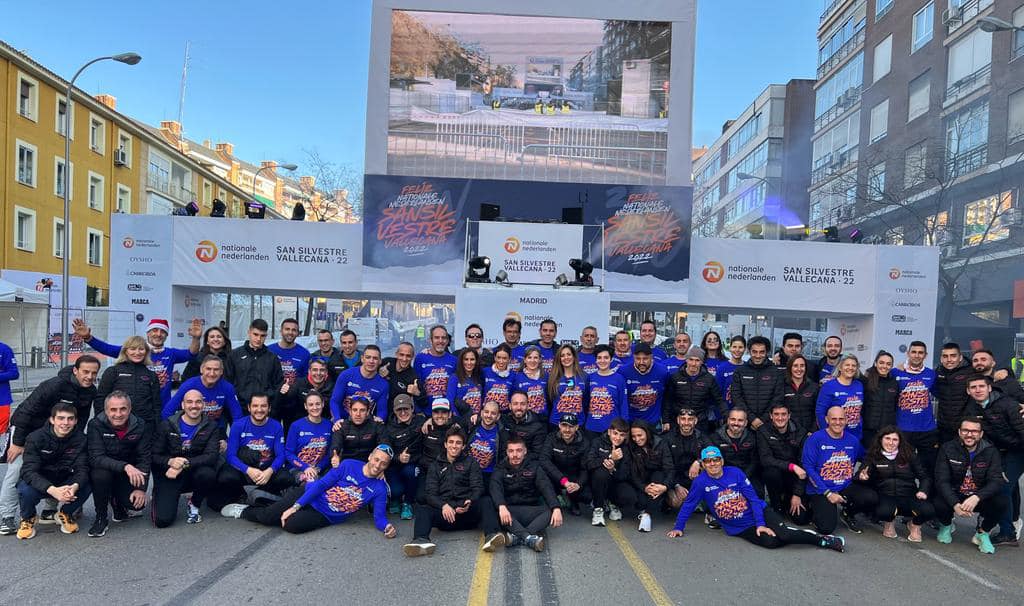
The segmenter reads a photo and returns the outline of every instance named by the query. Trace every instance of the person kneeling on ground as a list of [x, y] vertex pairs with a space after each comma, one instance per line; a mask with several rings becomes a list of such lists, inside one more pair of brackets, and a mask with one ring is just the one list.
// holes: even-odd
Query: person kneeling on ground
[[674, 528], [667, 533], [668, 537], [675, 538], [683, 536], [686, 523], [699, 503], [703, 503], [728, 535], [740, 537], [755, 545], [771, 549], [783, 547], [789, 544], [805, 544], [843, 552], [845, 547], [845, 541], [842, 537], [822, 534], [787, 526], [781, 515], [766, 506], [765, 502], [758, 497], [749, 481], [739, 468], [724, 466], [721, 452], [716, 446], [709, 446], [702, 451], [701, 456], [703, 471], [694, 481], [678, 515]]
[[170, 527], [176, 519], [180, 494], [192, 492], [187, 504], [187, 524], [195, 524], [202, 521], [199, 508], [205, 497], [216, 489], [216, 467], [219, 457], [219, 442], [220, 431], [216, 423], [204, 414], [205, 400], [200, 390], [191, 389], [182, 397], [182, 410], [158, 425], [153, 444], [152, 472], [154, 483], [151, 512], [154, 525], [158, 528]]
[[[434, 526], [443, 531], [466, 530], [476, 528], [480, 523], [484, 506], [494, 508], [488, 497], [484, 503], [482, 477], [477, 460], [465, 453], [466, 435], [457, 425], [449, 428], [445, 437], [444, 452], [431, 464], [426, 477], [424, 491], [424, 504], [418, 504], [415, 509], [414, 540], [403, 546], [403, 552], [410, 557], [433, 554], [437, 545], [430, 540], [430, 531]], [[489, 534], [497, 533], [499, 529], [494, 527]]]
[[87, 533], [91, 537], [103, 537], [108, 529], [108, 506], [112, 506], [114, 522], [123, 522], [131, 516], [129, 510], [136, 513], [145, 507], [147, 500], [146, 491], [152, 458], [152, 434], [147, 424], [131, 412], [132, 404], [128, 395], [121, 391], [113, 391], [104, 400], [104, 411], [88, 423], [87, 444], [89, 457], [90, 477], [96, 514], [94, 523]]
[[[548, 526], [559, 527], [562, 522], [562, 515], [554, 489], [539, 460], [535, 457], [527, 459], [527, 449], [524, 439], [512, 436], [506, 444], [506, 458], [496, 466], [490, 482], [490, 494], [497, 511], [493, 507], [483, 512], [485, 533], [489, 536], [482, 548], [487, 553], [503, 545], [514, 546], [525, 545], [538, 552], [544, 551], [545, 538], [541, 535]], [[487, 532], [498, 522], [510, 532]], [[537, 504], [543, 498], [544, 505]]]
[[345, 460], [318, 479], [301, 487], [292, 488], [285, 492], [281, 499], [267, 505], [248, 505], [236, 504], [226, 506], [228, 517], [243, 518], [249, 521], [269, 526], [281, 526], [287, 533], [300, 534], [344, 522], [366, 504], [371, 507], [376, 528], [389, 540], [397, 535], [396, 528], [387, 521], [387, 502], [388, 488], [383, 476], [394, 455], [392, 448], [382, 443], [371, 452], [366, 462], [352, 459]]

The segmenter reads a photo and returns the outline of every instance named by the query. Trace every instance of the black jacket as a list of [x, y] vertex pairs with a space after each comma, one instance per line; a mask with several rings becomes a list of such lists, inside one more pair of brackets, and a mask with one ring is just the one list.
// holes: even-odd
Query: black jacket
[[770, 411], [772, 406], [783, 402], [785, 391], [785, 377], [783, 372], [772, 363], [770, 359], [766, 359], [764, 363], [756, 365], [749, 360], [734, 371], [731, 395], [734, 408], [746, 410], [750, 421], [755, 418], [759, 418], [766, 423], [770, 421]]
[[216, 467], [220, 455], [219, 450], [220, 431], [216, 423], [203, 415], [196, 429], [189, 448], [183, 448], [179, 421], [184, 412], [179, 412], [158, 424], [152, 447], [154, 472], [167, 471], [169, 458], [182, 457], [187, 458], [191, 467], [205, 466]]
[[154, 424], [161, 418], [162, 404], [159, 377], [144, 364], [125, 361], [109, 367], [102, 375], [93, 403], [94, 411], [97, 415], [104, 411], [104, 398], [115, 390], [121, 390], [129, 395], [132, 405], [132, 413], [147, 423]]
[[297, 378], [287, 393], [279, 397], [277, 409], [271, 416], [279, 420], [283, 418], [298, 419], [306, 415], [304, 407], [305, 398], [311, 391], [315, 390], [321, 394], [324, 401], [324, 413], [329, 416], [329, 403], [334, 387], [334, 381], [329, 375], [324, 384], [318, 388], [311, 384], [308, 377]]
[[60, 370], [56, 376], [45, 380], [39, 384], [25, 400], [15, 408], [9, 424], [15, 428], [12, 443], [23, 448], [30, 433], [46, 426], [53, 406], [61, 402], [73, 405], [76, 409], [78, 417], [77, 429], [84, 429], [91, 412], [91, 408], [97, 389], [95, 385], [88, 388], [82, 387], [72, 372], [72, 365]]
[[630, 441], [631, 474], [630, 479], [638, 491], [642, 491], [644, 487], [651, 483], [662, 484], [670, 487], [674, 477], [673, 459], [669, 445], [666, 441], [657, 436], [652, 436], [652, 441], [647, 448], [640, 448]]
[[342, 460], [355, 459], [366, 461], [375, 447], [383, 442], [385, 436], [384, 425], [369, 417], [363, 424], [359, 425], [354, 424], [351, 419], [344, 419], [340, 428], [332, 433], [331, 451], [338, 454]]
[[101, 413], [88, 423], [87, 441], [90, 470], [105, 470], [118, 474], [122, 473], [126, 465], [131, 464], [144, 473], [149, 474], [151, 465], [153, 436], [147, 424], [133, 414], [129, 417], [127, 424], [127, 432], [123, 438], [118, 438], [105, 413]]
[[[774, 468], [790, 475], [789, 464], [801, 465], [803, 446], [808, 434], [805, 429], [797, 423], [791, 420], [784, 431], [780, 431], [770, 422], [764, 424], [755, 432], [758, 454], [762, 468]], [[801, 480], [794, 475], [793, 494], [799, 496], [803, 496], [806, 480]]]
[[891, 461], [879, 453], [875, 458], [866, 454], [862, 466], [868, 470], [868, 483], [880, 496], [901, 497], [913, 497], [918, 490], [930, 496], [932, 482], [931, 474], [927, 473], [916, 455], [911, 455], [910, 460], [905, 462]]
[[936, 369], [936, 381], [933, 388], [937, 399], [937, 425], [950, 431], [957, 429], [970, 399], [967, 391], [967, 378], [974, 374], [974, 370], [968, 365], [963, 365], [951, 371], [940, 365]]
[[720, 418], [725, 418], [729, 412], [715, 377], [702, 368], [695, 377], [690, 377], [683, 366], [667, 379], [664, 392], [664, 404], [662, 408], [662, 422], [674, 425], [679, 408], [688, 407], [694, 410], [699, 419], [703, 420], [708, 417], [707, 410], [713, 407], [719, 411]]
[[509, 437], [516, 436], [521, 438], [526, 442], [528, 452], [540, 453], [547, 435], [547, 424], [541, 417], [527, 410], [522, 420], [517, 420], [510, 411], [501, 416], [500, 429], [501, 441], [506, 444]]
[[467, 499], [473, 502], [478, 501], [484, 492], [482, 476], [479, 466], [475, 459], [464, 452], [453, 462], [448, 462], [446, 455], [434, 460], [428, 469], [425, 484], [425, 502], [432, 507], [440, 509], [446, 504], [456, 508], [462, 506]]
[[[976, 494], [982, 500], [990, 498], [1002, 491], [1005, 480], [1003, 476], [1001, 458], [997, 449], [985, 440], [980, 440], [972, 460], [967, 450], [958, 440], [952, 440], [942, 445], [939, 450], [935, 472], [935, 490], [950, 507], [958, 503], [965, 497]], [[964, 487], [964, 480], [968, 469], [970, 469], [973, 481], [973, 487]]]
[[869, 380], [862, 376], [861, 381], [864, 387], [864, 398], [862, 410], [862, 427], [877, 430], [888, 425], [895, 425], [900, 391], [899, 383], [891, 373], [885, 377], [879, 376], [877, 388], [871, 389]]
[[422, 451], [423, 436], [421, 429], [426, 417], [420, 414], [414, 414], [408, 423], [402, 423], [393, 415], [388, 419], [383, 432], [384, 441], [392, 447], [396, 456], [400, 455], [405, 449], [409, 449], [410, 463], [415, 464], [418, 460]]
[[689, 470], [695, 460], [699, 460], [701, 450], [712, 444], [703, 433], [695, 429], [691, 435], [685, 436], [676, 429], [664, 436], [673, 460], [674, 477], [669, 484], [670, 489], [675, 486], [689, 487], [692, 482], [689, 477]]
[[1024, 420], [1021, 416], [1018, 403], [1011, 397], [993, 391], [988, 406], [983, 408], [972, 400], [967, 407], [966, 412], [972, 416], [980, 416], [985, 439], [1002, 452], [1024, 450]]
[[417, 375], [411, 363], [408, 368], [401, 371], [396, 370], [396, 359], [392, 357], [382, 359], [381, 368], [387, 368], [387, 377], [385, 377], [388, 382], [389, 388], [388, 405], [387, 414], [393, 413], [393, 405], [395, 397], [400, 394], [406, 394], [412, 396], [418, 408], [427, 408], [422, 388], [420, 396], [413, 396], [408, 391], [408, 387], [417, 382]]
[[[489, 349], [485, 347], [482, 347], [477, 353], [477, 368], [483, 368], [490, 367], [494, 362], [493, 352]], [[458, 360], [463, 350], [468, 348], [461, 348], [452, 353]]]
[[535, 457], [528, 455], [519, 466], [512, 466], [506, 459], [496, 465], [490, 481], [490, 494], [495, 506], [537, 505], [541, 498], [549, 509], [560, 507], [553, 487], [539, 460]]
[[[748, 478], [753, 479], [759, 477], [759, 466], [757, 442], [754, 432], [747, 427], [738, 439], [730, 438], [724, 426], [710, 436], [711, 443], [719, 448], [722, 453], [725, 465], [740, 468]], [[766, 424], [770, 424], [769, 420]]]
[[790, 410], [792, 420], [806, 431], [814, 431], [818, 425], [815, 416], [816, 401], [820, 385], [816, 380], [810, 380], [809, 374], [798, 388], [788, 381], [784, 382], [784, 394], [783, 401]]
[[85, 486], [88, 481], [88, 456], [85, 433], [75, 430], [63, 438], [58, 437], [54, 431], [51, 425], [33, 431], [26, 440], [20, 479], [44, 494], [49, 487], [56, 485], [67, 485], [77, 483], [80, 487]]
[[[588, 469], [592, 473], [604, 470], [603, 461], [608, 458], [613, 448], [607, 434], [603, 434], [597, 439], [592, 441], [585, 462]], [[628, 481], [631, 475], [631, 458], [628, 439], [620, 447], [624, 456], [616, 462], [614, 470], [610, 473], [613, 479], [621, 481]]]
[[418, 459], [418, 464], [425, 472], [437, 459], [445, 457], [445, 450], [444, 445], [446, 432], [452, 427], [460, 425], [452, 418], [447, 424], [440, 426], [434, 424], [431, 428], [422, 438], [420, 452]]
[[1010, 368], [1006, 368], [1008, 375], [1005, 379], [997, 380], [993, 379], [993, 388], [1008, 397], [1019, 403], [1024, 404], [1024, 389]]
[[581, 430], [576, 432], [571, 442], [567, 443], [562, 439], [557, 430], [548, 434], [543, 446], [540, 451], [540, 461], [552, 482], [559, 483], [563, 477], [584, 486], [589, 476], [585, 463], [585, 459], [590, 443]]
[[315, 358], [324, 359], [327, 365], [329, 374], [332, 380], [336, 380], [343, 371], [361, 364], [361, 356], [357, 356], [357, 360], [355, 364], [351, 366], [347, 363], [343, 354], [338, 348], [333, 348], [331, 355], [325, 358], [319, 351], [312, 356]]
[[180, 380], [183, 382], [188, 379], [200, 375], [201, 365], [203, 359], [210, 355], [216, 355], [226, 366], [226, 360], [230, 350], [229, 344], [219, 352], [214, 353], [204, 348], [199, 351], [186, 365], [181, 374]]
[[225, 367], [224, 378], [234, 386], [243, 411], [247, 414], [249, 401], [254, 393], [263, 392], [267, 394], [272, 410], [276, 410], [276, 403], [281, 387], [285, 381], [280, 359], [266, 347], [262, 347], [258, 350], [253, 350], [247, 341], [240, 346], [235, 348], [228, 354]]

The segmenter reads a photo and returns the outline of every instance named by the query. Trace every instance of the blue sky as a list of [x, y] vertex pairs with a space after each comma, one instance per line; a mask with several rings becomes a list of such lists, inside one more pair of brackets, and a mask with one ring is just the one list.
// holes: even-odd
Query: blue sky
[[[143, 62], [133, 67], [107, 62], [90, 67], [77, 84], [91, 94], [108, 93], [118, 97], [118, 110], [150, 124], [177, 118], [179, 91], [185, 43], [191, 41], [191, 57], [183, 120], [186, 136], [194, 140], [230, 141], [241, 158], [255, 163], [266, 158], [303, 164], [304, 150], [315, 149], [327, 159], [362, 169], [369, 34], [370, 0], [266, 2], [262, 0], [244, 3], [183, 0], [173, 3], [127, 3], [105, 6], [71, 1], [41, 0], [6, 4], [0, 30], [0, 38], [66, 78], [90, 57], [132, 50], [143, 55]], [[693, 124], [695, 145], [713, 143], [724, 121], [739, 114], [767, 84], [814, 76], [816, 48], [815, 31], [822, 6], [818, 0], [704, 0], [699, 2]]]

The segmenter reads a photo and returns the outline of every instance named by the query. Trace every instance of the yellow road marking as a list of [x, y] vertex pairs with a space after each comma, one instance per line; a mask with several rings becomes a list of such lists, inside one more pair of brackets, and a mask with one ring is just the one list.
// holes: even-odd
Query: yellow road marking
[[648, 567], [622, 533], [617, 523], [608, 523], [607, 529], [632, 569], [652, 599], [656, 606], [670, 606], [674, 604]]
[[[467, 606], [485, 606], [488, 602], [488, 597], [493, 557], [493, 553], [489, 553], [478, 550], [478, 556], [475, 564], [467, 602]], [[481, 548], [486, 538], [481, 535], [479, 544]]]

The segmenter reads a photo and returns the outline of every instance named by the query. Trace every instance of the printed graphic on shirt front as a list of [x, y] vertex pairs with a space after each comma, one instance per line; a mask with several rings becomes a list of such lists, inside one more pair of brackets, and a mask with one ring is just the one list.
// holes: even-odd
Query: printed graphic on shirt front
[[861, 423], [861, 417], [863, 401], [859, 395], [855, 394], [851, 394], [846, 396], [845, 400], [842, 405], [846, 418], [847, 427], [854, 428], [859, 427]]
[[972, 495], [977, 492], [977, 487], [971, 468], [968, 468], [964, 478], [959, 488], [959, 493], [966, 495]]
[[825, 481], [835, 484], [840, 484], [849, 481], [853, 475], [853, 461], [845, 450], [835, 450], [823, 465], [819, 473], [820, 477]]
[[913, 414], [918, 414], [927, 410], [931, 401], [931, 395], [926, 385], [920, 382], [915, 381], [906, 384], [900, 394], [898, 403], [900, 410]]
[[578, 414], [582, 412], [583, 404], [583, 394], [581, 389], [578, 387], [569, 388], [564, 391], [556, 404], [556, 409], [560, 414], [573, 413]]
[[595, 386], [591, 389], [589, 401], [589, 413], [592, 418], [597, 419], [602, 418], [613, 413], [615, 404], [614, 399], [606, 386]]
[[218, 399], [214, 398], [215, 399], [204, 401], [203, 408], [203, 412], [211, 421], [215, 422], [219, 420], [223, 413], [223, 407]]
[[481, 389], [475, 385], [467, 389], [462, 399], [464, 404], [465, 404], [471, 409], [473, 413], [479, 413], [481, 408]]
[[447, 391], [449, 376], [445, 367], [437, 367], [431, 369], [424, 382], [427, 396], [432, 397], [444, 397]]
[[[372, 397], [371, 391], [366, 390], [360, 390], [347, 394], [343, 402], [343, 405], [346, 411], [351, 412], [351, 404], [354, 398], [358, 397], [365, 398], [369, 402], [372, 408], [375, 398]], [[349, 385], [352, 386], [351, 382]]]
[[247, 448], [259, 454], [259, 460], [261, 464], [269, 462], [273, 457], [273, 449], [261, 438], [255, 438], [246, 443]]
[[648, 384], [640, 384], [629, 396], [629, 403], [632, 408], [639, 411], [646, 411], [656, 404], [658, 397], [658, 393], [652, 385]]
[[530, 411], [540, 414], [545, 412], [547, 404], [545, 393], [545, 386], [542, 384], [536, 384], [528, 386], [527, 390], [527, 394]]
[[498, 404], [500, 410], [504, 412], [509, 410], [509, 387], [507, 383], [499, 382], [492, 385], [488, 391], [486, 397], [486, 402], [494, 402]]
[[748, 511], [748, 501], [741, 493], [730, 488], [722, 489], [717, 495], [714, 506], [716, 516], [720, 519], [725, 520], [737, 519], [742, 517]]
[[478, 463], [481, 470], [486, 470], [490, 468], [494, 459], [494, 447], [492, 442], [481, 437], [475, 437], [469, 446], [469, 453]]
[[298, 451], [297, 456], [298, 460], [309, 465], [315, 465], [319, 463], [326, 452], [328, 447], [328, 442], [329, 438], [326, 436], [315, 436], [309, 440], [307, 444]]
[[154, 364], [148, 367], [152, 371], [156, 374], [161, 388], [168, 384], [170, 377], [167, 367], [162, 361], [158, 362], [154, 361]]
[[359, 486], [334, 486], [325, 491], [325, 497], [329, 508], [334, 512], [347, 513], [354, 513], [360, 508], [364, 501], [363, 491]]

